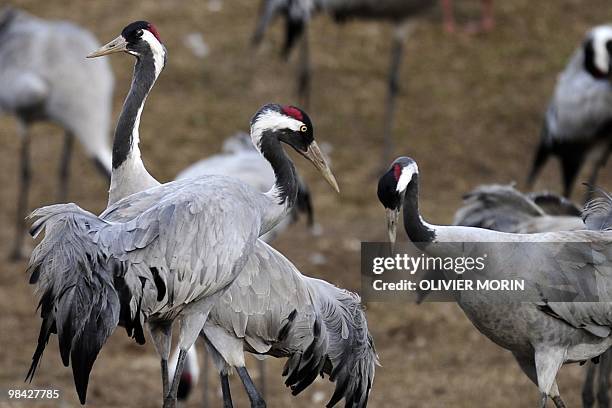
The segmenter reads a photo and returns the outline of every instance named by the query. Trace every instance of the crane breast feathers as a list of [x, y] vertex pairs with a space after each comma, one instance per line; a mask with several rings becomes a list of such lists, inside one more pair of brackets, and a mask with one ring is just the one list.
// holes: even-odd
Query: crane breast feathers
[[[248, 206], [245, 202], [254, 202], [252, 191], [234, 179], [211, 176], [203, 179], [178, 181], [155, 187], [122, 199], [102, 214], [102, 219], [122, 222], [101, 233], [99, 242], [115, 257], [132, 265], [142, 263], [149, 267], [158, 270], [167, 288], [170, 302], [189, 301], [195, 297], [209, 295], [228, 285], [243, 267], [252, 251], [258, 235], [261, 216], [256, 205]], [[183, 285], [183, 281], [190, 281], [192, 285]]]

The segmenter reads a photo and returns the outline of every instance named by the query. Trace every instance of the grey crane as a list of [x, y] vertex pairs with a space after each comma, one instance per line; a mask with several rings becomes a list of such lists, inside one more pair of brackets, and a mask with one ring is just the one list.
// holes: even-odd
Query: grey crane
[[[268, 104], [261, 108], [251, 120], [251, 137], [260, 151], [271, 163], [276, 176], [274, 187], [263, 195], [235, 179], [215, 176], [163, 184], [119, 200], [98, 217], [72, 204], [48, 206], [34, 212], [31, 233], [37, 235], [44, 230], [46, 234], [33, 253], [29, 263], [30, 281], [39, 287], [42, 323], [39, 341], [27, 379], [32, 378], [51, 333], [58, 333], [63, 363], [72, 365], [75, 383], [81, 402], [85, 401], [89, 374], [99, 350], [120, 321], [139, 343], [144, 342], [143, 325], [148, 328], [161, 360], [164, 406], [175, 406], [179, 380], [187, 351], [203, 327], [214, 301], [226, 290], [245, 264], [258, 236], [268, 231], [289, 211], [295, 202], [297, 189], [294, 166], [281, 147], [281, 143], [288, 144], [313, 163], [337, 191], [337, 185], [313, 137], [312, 124], [306, 113], [294, 107]], [[118, 37], [89, 56], [94, 57], [125, 51], [137, 57], [132, 92], [128, 95], [118, 127], [126, 125], [131, 131], [113, 156], [114, 174], [132, 176], [122, 165], [134, 152], [133, 148], [138, 139], [138, 121], [144, 100], [157, 73], [163, 67], [165, 51], [156, 29], [147, 22], [140, 21], [128, 25]], [[172, 321], [180, 319], [179, 359], [173, 382], [169, 384], [167, 365]], [[131, 211], [137, 214], [124, 224], [108, 220]]]
[[581, 230], [586, 228], [581, 217], [581, 210], [574, 204], [564, 197], [548, 192], [524, 194], [519, 191], [512, 185], [501, 185], [493, 184], [480, 186], [464, 196], [464, 205], [456, 211], [453, 223], [454, 225], [484, 228], [502, 232], [517, 233], [530, 233]]
[[[220, 175], [236, 177], [262, 192], [267, 191], [270, 185], [274, 184], [274, 173], [269, 163], [255, 149], [248, 134], [244, 132], [238, 132], [225, 140], [223, 145], [222, 152], [208, 157], [197, 162], [184, 169], [176, 176], [176, 180], [199, 177], [203, 175]], [[308, 226], [313, 227], [314, 223], [313, 208], [309, 189], [305, 182], [298, 175], [298, 192], [296, 206], [290, 215], [281, 221], [272, 229], [259, 238], [265, 242], [270, 243], [292, 223], [297, 220], [300, 212], [306, 213]], [[204, 396], [204, 406], [208, 406], [208, 369], [209, 359], [205, 357], [203, 382]], [[265, 400], [265, 361], [260, 359], [259, 365], [260, 391]], [[196, 382], [193, 375], [184, 372], [183, 379], [179, 386], [186, 390], [191, 390]], [[199, 372], [197, 353], [194, 346], [189, 352], [193, 353], [187, 357], [192, 369]], [[184, 400], [188, 399], [188, 393], [186, 392], [178, 398]]]
[[321, 11], [331, 15], [338, 22], [342, 22], [352, 19], [363, 19], [389, 21], [396, 25], [391, 54], [383, 133], [384, 146], [383, 157], [385, 163], [389, 160], [392, 150], [392, 138], [393, 120], [396, 107], [396, 99], [399, 88], [399, 76], [404, 44], [407, 34], [409, 22], [430, 12], [438, 2], [430, 0], [262, 0], [260, 15], [253, 37], [253, 41], [256, 45], [261, 41], [267, 27], [277, 14], [282, 14], [286, 20], [286, 40], [283, 53], [287, 55], [297, 40], [304, 34], [302, 42], [302, 54], [299, 66], [298, 88], [301, 101], [307, 106], [309, 101], [310, 73], [309, 51], [307, 35], [304, 31], [309, 21], [316, 13]]
[[90, 32], [69, 22], [43, 20], [18, 9], [6, 7], [0, 11], [0, 113], [7, 113], [17, 117], [20, 140], [20, 162], [19, 191], [17, 197], [15, 241], [10, 256], [13, 261], [23, 256], [23, 240], [25, 233], [25, 219], [28, 203], [28, 194], [31, 182], [30, 147], [30, 128], [35, 122], [48, 121], [57, 124], [65, 130], [65, 138], [59, 169], [58, 201], [65, 201], [67, 194], [71, 159], [74, 137], [78, 139], [99, 170], [108, 178], [111, 170], [110, 125], [114, 80], [108, 61], [85, 61], [83, 55], [100, 45]]
[[[478, 291], [462, 291], [456, 298], [458, 304], [479, 331], [498, 345], [512, 352], [522, 370], [539, 389], [543, 408], [549, 396], [558, 408], [564, 407], [555, 379], [558, 369], [566, 363], [587, 361], [604, 353], [612, 344], [612, 306], [609, 288], [612, 281], [612, 201], [609, 196], [598, 200], [587, 206], [584, 213], [586, 226], [597, 231], [569, 231], [533, 234], [512, 234], [471, 227], [432, 225], [423, 220], [419, 212], [418, 194], [419, 174], [416, 162], [412, 158], [400, 157], [393, 162], [390, 169], [379, 179], [378, 196], [387, 213], [387, 224], [391, 242], [395, 242], [395, 230], [400, 211], [403, 207], [404, 226], [409, 239], [429, 254], [445, 257], [456, 253], [438, 253], [453, 247], [431, 245], [438, 243], [471, 243], [470, 247], [483, 249], [489, 256], [486, 272], [488, 277], [499, 278], [511, 276], [524, 279], [528, 301], [500, 292]], [[574, 295], [583, 294], [581, 285], [588, 276], [597, 276], [597, 285], [591, 281], [600, 301], [589, 302], [557, 302], [553, 294], [556, 282], [563, 282], [564, 288]], [[493, 257], [495, 243], [531, 244]], [[574, 268], [560, 268], [557, 257], [566, 253]], [[442, 270], [445, 279], [454, 279], [452, 271]], [[552, 251], [541, 251], [537, 243], [545, 243]]]
[[531, 185], [550, 156], [558, 156], [561, 165], [563, 185], [563, 194], [568, 198], [571, 194], [574, 182], [589, 153], [598, 152], [588, 184], [595, 185], [599, 170], [605, 166], [612, 149], [612, 33], [612, 25], [601, 25], [588, 32], [582, 46], [576, 50], [564, 71], [559, 76], [553, 96], [547, 109], [541, 134], [541, 140], [536, 152], [531, 170], [527, 181]]
[[[454, 225], [477, 227], [504, 232], [523, 233], [533, 233], [559, 231], [582, 230], [586, 228], [581, 216], [581, 211], [572, 203], [564, 197], [551, 193], [532, 193], [526, 195], [518, 191], [512, 185], [484, 185], [477, 188], [465, 196], [465, 203], [455, 214]], [[594, 390], [594, 384], [597, 377], [597, 399], [599, 408], [606, 408], [610, 405], [608, 392], [612, 367], [612, 351], [608, 350], [600, 356], [598, 364], [588, 364], [582, 392], [583, 408], [590, 408], [594, 406], [595, 399]]]

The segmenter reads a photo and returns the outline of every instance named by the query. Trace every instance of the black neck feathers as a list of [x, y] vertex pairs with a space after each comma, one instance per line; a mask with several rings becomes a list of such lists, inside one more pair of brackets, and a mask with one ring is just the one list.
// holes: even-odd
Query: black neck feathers
[[435, 231], [425, 224], [419, 212], [419, 205], [418, 201], [419, 185], [418, 174], [414, 174], [412, 180], [408, 185], [404, 196], [403, 211], [404, 227], [410, 240], [415, 243], [421, 243], [432, 242], [435, 238]]
[[293, 207], [297, 198], [298, 186], [295, 167], [283, 149], [277, 136], [271, 131], [265, 131], [262, 135], [260, 149], [262, 154], [270, 163], [273, 169], [276, 178], [275, 185], [279, 192], [278, 198], [280, 205], [287, 203], [288, 207]]
[[113, 145], [113, 168], [116, 169], [123, 163], [134, 148], [134, 142], [133, 137], [135, 128], [138, 124], [137, 119], [141, 108], [156, 79], [155, 63], [153, 55], [149, 48], [142, 55], [138, 57], [134, 69], [133, 79], [129, 93], [124, 103], [123, 108], [116, 127]]

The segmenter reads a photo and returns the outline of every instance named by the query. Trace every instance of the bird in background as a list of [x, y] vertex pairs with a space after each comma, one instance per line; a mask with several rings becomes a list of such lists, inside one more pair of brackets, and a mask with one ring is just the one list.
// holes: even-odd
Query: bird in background
[[301, 37], [301, 54], [298, 65], [298, 92], [300, 101], [308, 107], [310, 99], [311, 67], [310, 60], [307, 27], [311, 19], [318, 13], [322, 12], [331, 16], [335, 22], [341, 23], [349, 20], [358, 19], [390, 22], [395, 25], [387, 83], [387, 92], [383, 131], [383, 162], [387, 163], [393, 150], [392, 133], [397, 99], [400, 83], [400, 71], [403, 55], [404, 44], [412, 22], [429, 14], [436, 5], [436, 1], [427, 0], [267, 0], [262, 0], [259, 17], [253, 37], [255, 46], [261, 42], [267, 28], [277, 15], [282, 15], [285, 20], [285, 44], [282, 52], [285, 57]]
[[[481, 19], [479, 23], [471, 23], [467, 26], [466, 31], [472, 34], [491, 31], [495, 27], [495, 22], [493, 8], [493, 0], [480, 0], [481, 4]], [[456, 22], [454, 12], [454, 0], [441, 0], [444, 19], [444, 26], [447, 32], [454, 33], [457, 31], [456, 26]]]
[[20, 164], [15, 227], [15, 237], [9, 259], [17, 260], [23, 257], [23, 241], [26, 231], [25, 218], [27, 213], [31, 174], [30, 151], [31, 140], [30, 127], [39, 122], [52, 122], [64, 130], [64, 144], [59, 162], [57, 202], [65, 202], [67, 198], [70, 168], [74, 139], [78, 140], [99, 171], [106, 177], [110, 177], [111, 167], [110, 126], [114, 80], [108, 61], [88, 61], [83, 57], [91, 50], [99, 47], [98, 41], [90, 32], [70, 22], [45, 20], [11, 7], [4, 7], [0, 12], [0, 112], [15, 116], [17, 120], [20, 145], [19, 160]]
[[[566, 198], [550, 192], [524, 194], [517, 190], [511, 185], [482, 185], [464, 196], [464, 205], [456, 212], [453, 225], [479, 227], [503, 232], [524, 233], [532, 233], [560, 231], [583, 230], [587, 228], [581, 216], [582, 212], [577, 206]], [[609, 395], [610, 374], [612, 370], [612, 351], [608, 350], [598, 358], [597, 364], [593, 363], [588, 364], [582, 391], [583, 408], [593, 408], [596, 399], [600, 408], [610, 406]], [[595, 398], [594, 391], [596, 378], [598, 383]], [[439, 279], [439, 277], [431, 274], [428, 278]], [[606, 193], [602, 191], [601, 194], [605, 197]]]
[[594, 159], [593, 169], [587, 183], [595, 185], [600, 171], [606, 164], [612, 150], [612, 25], [602, 25], [594, 28], [588, 32], [582, 44], [574, 53], [565, 69], [558, 78], [554, 93], [546, 112], [541, 133], [541, 139], [534, 158], [532, 168], [528, 176], [528, 183], [531, 187], [550, 156], [555, 156], [560, 160], [564, 196], [570, 197], [577, 176], [589, 156], [593, 153]]
[[[275, 184], [267, 194], [259, 193], [235, 179], [214, 176], [163, 184], [119, 200], [98, 217], [72, 204], [44, 207], [34, 213], [33, 236], [45, 230], [45, 236], [36, 248], [30, 260], [31, 283], [38, 284], [41, 301], [42, 326], [38, 345], [28, 377], [32, 378], [50, 334], [58, 333], [63, 363], [67, 366], [71, 360], [76, 387], [81, 402], [85, 402], [89, 374], [100, 349], [120, 321], [138, 342], [144, 342], [143, 325], [148, 328], [161, 359], [164, 406], [174, 406], [180, 377], [187, 352], [201, 330], [215, 301], [237, 276], [247, 260], [259, 235], [265, 233], [287, 214], [296, 201], [297, 190], [294, 166], [281, 147], [281, 143], [288, 144], [313, 163], [337, 191], [337, 185], [313, 137], [312, 123], [305, 112], [293, 107], [266, 104], [253, 117], [251, 131], [252, 140], [264, 156], [270, 160], [276, 176]], [[136, 57], [133, 87], [126, 101], [117, 127], [126, 130], [113, 157], [113, 176], [131, 178], [126, 165], [136, 155], [138, 142], [138, 125], [143, 103], [155, 79], [165, 64], [165, 48], [154, 25], [140, 21], [128, 25], [118, 37], [89, 56], [96, 57], [117, 52], [126, 52]], [[172, 322], [180, 317], [179, 357], [175, 376], [170, 384], [167, 371]], [[130, 218], [122, 223], [108, 220]]]
[[[606, 282], [612, 283], [612, 197], [606, 193], [588, 204], [582, 214], [587, 230], [521, 234], [505, 233], [473, 227], [433, 225], [424, 220], [419, 212], [419, 173], [417, 163], [409, 157], [400, 157], [393, 162], [388, 170], [378, 181], [378, 199], [385, 208], [390, 242], [395, 243], [397, 222], [402, 209], [404, 226], [408, 239], [428, 255], [436, 257], [465, 256], [465, 248], [469, 248], [471, 253], [488, 254], [487, 265], [483, 272], [485, 279], [518, 279], [524, 282], [525, 290], [518, 296], [510, 291], [495, 291], [469, 290], [455, 293], [457, 303], [478, 330], [496, 344], [512, 352], [521, 369], [538, 388], [540, 393], [540, 407], [544, 408], [549, 397], [557, 408], [565, 407], [556, 382], [557, 372], [564, 363], [584, 362], [602, 355], [612, 344], [612, 295]], [[454, 271], [442, 269], [443, 279], [458, 279]], [[560, 281], [564, 290], [560, 292], [556, 286]], [[588, 299], [581, 303], [575, 299]], [[572, 266], [563, 268], [565, 262]]]
[[464, 196], [464, 203], [455, 213], [453, 225], [483, 228], [501, 232], [518, 233], [531, 233], [561, 231], [582, 230], [586, 228], [581, 216], [583, 211], [576, 205], [565, 197], [549, 192], [542, 192], [525, 194], [519, 191], [512, 185], [504, 185], [493, 184], [479, 186]]

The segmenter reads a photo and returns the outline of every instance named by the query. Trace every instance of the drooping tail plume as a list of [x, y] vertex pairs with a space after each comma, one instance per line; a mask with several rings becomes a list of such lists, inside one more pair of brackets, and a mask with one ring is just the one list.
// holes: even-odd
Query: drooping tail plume
[[34, 250], [29, 262], [30, 284], [35, 284], [40, 295], [39, 305], [42, 321], [38, 342], [26, 380], [32, 380], [46, 345], [52, 333], [58, 335], [61, 358], [65, 367], [71, 363], [75, 385], [81, 404], [85, 403], [90, 372], [100, 350], [119, 322], [120, 302], [113, 283], [115, 272], [121, 265], [103, 255], [95, 245], [92, 234], [95, 228], [103, 226], [106, 222], [73, 204], [61, 204], [41, 208], [31, 213], [30, 218], [35, 219], [30, 232], [35, 237], [44, 230], [45, 236]]
[[375, 367], [379, 364], [373, 340], [368, 330], [365, 314], [362, 308], [360, 297], [353, 293], [338, 288], [324, 281], [312, 279], [310, 283], [318, 288], [317, 303], [320, 310], [328, 338], [328, 364], [324, 366], [324, 371], [335, 384], [335, 390], [326, 407], [333, 407], [344, 397], [346, 407], [362, 408], [366, 407], [375, 374]]

